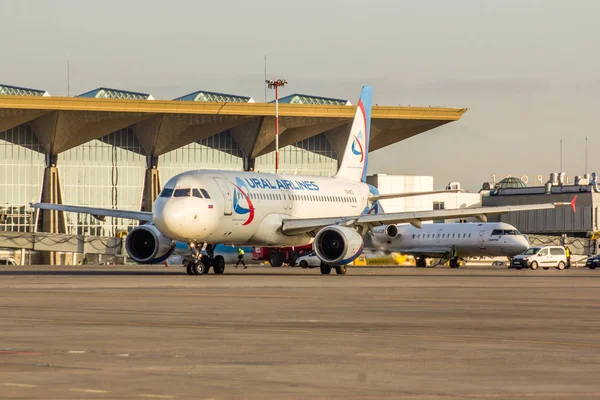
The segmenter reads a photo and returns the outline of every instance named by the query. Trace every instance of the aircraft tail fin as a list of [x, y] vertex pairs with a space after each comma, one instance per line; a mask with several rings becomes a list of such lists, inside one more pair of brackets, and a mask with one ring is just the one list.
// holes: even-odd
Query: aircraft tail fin
[[356, 114], [352, 123], [345, 150], [337, 173], [334, 177], [346, 180], [366, 182], [367, 169], [371, 119], [372, 97], [372, 87], [368, 86], [363, 86], [356, 110]]

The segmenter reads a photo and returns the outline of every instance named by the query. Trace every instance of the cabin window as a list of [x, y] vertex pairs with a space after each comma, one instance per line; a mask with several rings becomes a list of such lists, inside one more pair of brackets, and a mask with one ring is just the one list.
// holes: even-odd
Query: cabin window
[[201, 192], [204, 197], [204, 198], [209, 199], [210, 199], [210, 197], [208, 193], [205, 189], [200, 189]]
[[413, 233], [412, 238], [415, 239], [415, 234], [414, 235]]
[[471, 233], [470, 234], [469, 232], [468, 237], [471, 238]]
[[199, 198], [203, 198], [203, 197], [200, 192], [199, 189], [195, 188], [193, 188], [192, 191], [192, 196], [195, 197]]
[[187, 189], [176, 189], [174, 192], [174, 197], [190, 197], [191, 193], [191, 189], [189, 188], [185, 188]]
[[173, 193], [173, 189], [170, 189], [167, 188], [163, 189], [160, 195], [160, 197], [171, 197]]
[[496, 229], [493, 230], [491, 235], [494, 236], [498, 236], [502, 235], [502, 230]]
[[453, 238], [455, 238], [455, 234], [453, 232], [452, 237]]

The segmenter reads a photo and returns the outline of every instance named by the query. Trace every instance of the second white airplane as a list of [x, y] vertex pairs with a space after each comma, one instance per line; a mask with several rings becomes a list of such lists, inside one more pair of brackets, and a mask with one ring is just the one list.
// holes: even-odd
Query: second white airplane
[[[381, 214], [366, 214], [376, 200], [388, 195], [380, 196], [375, 188], [366, 183], [372, 97], [372, 88], [365, 86], [362, 91], [337, 174], [333, 177], [298, 176], [267, 173], [200, 170], [186, 172], [169, 179], [154, 204], [153, 212], [120, 210], [41, 203], [33, 204], [35, 208], [132, 219], [147, 222], [128, 233], [125, 246], [131, 258], [140, 263], [156, 263], [164, 261], [173, 253], [177, 241], [187, 242], [194, 255], [186, 264], [187, 274], [204, 274], [211, 266], [216, 274], [223, 274], [225, 267], [224, 257], [214, 255], [214, 245], [223, 244], [242, 246], [300, 246], [312, 243], [317, 256], [324, 262], [322, 274], [330, 274], [333, 265], [338, 275], [346, 272], [345, 266], [361, 254], [364, 245], [363, 238], [367, 231], [381, 224], [410, 223], [418, 227], [422, 221], [477, 216], [485, 220], [485, 215], [524, 210], [554, 208], [556, 204], [544, 204]], [[208, 256], [202, 257], [201, 250], [205, 250]]]
[[[506, 223], [444, 223], [442, 224], [424, 224], [421, 229], [408, 225], [392, 225], [376, 227], [369, 236], [374, 249], [392, 252], [399, 252], [406, 255], [412, 255], [416, 257], [418, 267], [426, 267], [426, 258], [434, 258], [449, 259], [451, 267], [458, 267], [458, 257], [493, 256], [501, 256], [510, 257], [523, 253], [529, 246], [528, 240], [514, 227]], [[453, 258], [453, 247], [455, 254]]]

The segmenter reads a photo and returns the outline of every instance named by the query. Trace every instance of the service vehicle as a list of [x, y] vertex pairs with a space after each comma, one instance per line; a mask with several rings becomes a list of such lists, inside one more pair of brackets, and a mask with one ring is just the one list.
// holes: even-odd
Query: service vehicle
[[555, 267], [561, 270], [565, 269], [567, 264], [567, 260], [565, 248], [561, 246], [542, 246], [538, 247], [531, 247], [521, 254], [513, 257], [511, 266], [518, 269], [529, 268], [535, 270], [541, 267], [546, 270], [551, 267]]

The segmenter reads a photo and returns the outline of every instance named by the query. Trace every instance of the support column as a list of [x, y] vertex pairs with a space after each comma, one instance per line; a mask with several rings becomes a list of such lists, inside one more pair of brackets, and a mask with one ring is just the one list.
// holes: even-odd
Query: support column
[[145, 211], [152, 212], [154, 202], [158, 196], [161, 190], [159, 170], [158, 169], [158, 156], [146, 156], [147, 166], [145, 173], [143, 195], [141, 209], [141, 211]]
[[255, 167], [255, 158], [253, 158], [249, 156], [244, 156], [243, 159], [243, 167], [244, 171], [254, 171]]
[[[44, 170], [41, 195], [41, 202], [55, 204], [63, 204], [62, 189], [60, 183], [59, 171], [56, 165], [57, 155], [46, 154], [46, 167]], [[37, 230], [43, 232], [62, 234], [67, 234], [67, 229], [66, 219], [64, 211], [46, 210], [40, 210], [37, 223]], [[44, 262], [53, 265], [60, 263], [55, 252], [45, 252], [42, 257]]]

